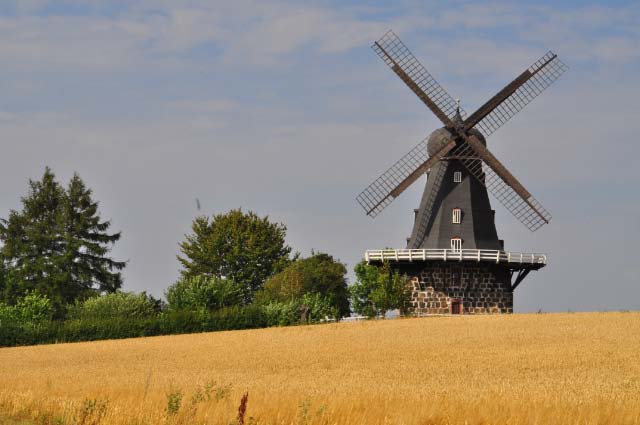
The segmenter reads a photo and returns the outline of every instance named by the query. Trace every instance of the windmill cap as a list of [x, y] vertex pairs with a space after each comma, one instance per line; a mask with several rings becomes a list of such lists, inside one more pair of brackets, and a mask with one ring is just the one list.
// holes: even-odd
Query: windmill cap
[[[436, 130], [430, 134], [427, 140], [427, 149], [429, 156], [432, 156], [449, 143], [452, 137], [451, 133], [447, 129], [443, 127]], [[468, 134], [476, 136], [481, 142], [486, 147], [486, 141], [483, 135], [477, 130], [474, 128], [470, 130], [469, 129]]]

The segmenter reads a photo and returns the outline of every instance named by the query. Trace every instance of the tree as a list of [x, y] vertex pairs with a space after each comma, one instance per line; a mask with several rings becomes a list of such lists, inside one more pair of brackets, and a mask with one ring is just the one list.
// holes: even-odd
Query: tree
[[183, 278], [169, 287], [165, 293], [167, 299], [168, 305], [171, 310], [216, 310], [225, 307], [242, 304], [244, 291], [242, 287], [229, 279], [225, 279], [213, 276], [209, 277], [200, 275], [195, 277]]
[[183, 267], [181, 274], [184, 278], [203, 276], [231, 279], [243, 288], [243, 299], [246, 304], [251, 302], [256, 292], [261, 289], [266, 279], [283, 269], [288, 264], [291, 249], [285, 242], [286, 227], [282, 224], [269, 222], [268, 217], [261, 218], [252, 212], [244, 213], [239, 209], [214, 216], [210, 219], [204, 216], [197, 217], [192, 224], [192, 232], [180, 246], [183, 256], [177, 257]]
[[122, 282], [119, 271], [126, 265], [122, 262], [117, 262], [107, 257], [108, 247], [120, 238], [120, 233], [111, 235], [106, 232], [111, 223], [101, 221], [97, 211], [97, 203], [91, 199], [91, 190], [87, 189], [77, 173], [71, 180], [66, 191], [57, 183], [51, 170], [47, 167], [40, 181], [29, 180], [29, 192], [22, 200], [22, 211], [10, 211], [8, 219], [0, 221], [0, 257], [4, 258], [6, 269], [6, 279], [3, 298], [11, 304], [31, 291], [48, 296], [56, 310], [60, 314], [64, 304], [72, 303], [75, 299], [97, 292], [113, 292], [121, 286]]
[[126, 263], [113, 260], [106, 255], [110, 252], [110, 247], [122, 237], [120, 232], [110, 234], [106, 232], [111, 225], [110, 221], [102, 221], [98, 213], [98, 203], [92, 199], [92, 190], [87, 188], [76, 172], [69, 183], [65, 195], [61, 210], [63, 226], [64, 244], [63, 258], [65, 278], [76, 291], [70, 298], [76, 299], [82, 289], [94, 290], [110, 293], [114, 292], [122, 286], [122, 277], [120, 271], [125, 267]]
[[263, 302], [275, 301], [286, 302], [301, 298], [304, 294], [318, 294], [326, 299], [338, 312], [340, 318], [350, 313], [349, 302], [349, 292], [346, 277], [346, 266], [335, 259], [330, 255], [325, 253], [312, 253], [311, 257], [294, 261], [281, 272], [268, 279], [260, 296]]
[[22, 198], [22, 211], [11, 210], [8, 219], [3, 220], [0, 229], [0, 239], [3, 243], [2, 256], [6, 261], [7, 272], [4, 296], [5, 300], [12, 304], [31, 291], [49, 296], [54, 305], [62, 302], [65, 297], [65, 284], [61, 270], [61, 257], [63, 246], [61, 231], [61, 217], [60, 212], [64, 191], [56, 181], [53, 173], [47, 166], [41, 181], [30, 180], [28, 196]]
[[382, 266], [369, 265], [364, 261], [362, 261], [355, 266], [356, 281], [350, 288], [351, 299], [354, 312], [363, 315], [371, 317], [382, 316], [389, 310], [396, 309], [400, 309], [401, 313], [405, 313], [408, 309], [410, 292], [408, 286], [408, 280], [406, 276], [401, 274], [397, 271], [392, 271], [389, 263], [385, 262]]

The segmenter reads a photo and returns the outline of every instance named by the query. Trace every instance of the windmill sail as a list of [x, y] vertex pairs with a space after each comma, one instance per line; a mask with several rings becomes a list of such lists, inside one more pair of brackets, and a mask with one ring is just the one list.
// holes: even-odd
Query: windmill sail
[[[456, 158], [520, 221], [533, 232], [550, 221], [551, 216], [511, 173], [468, 131], [475, 127], [486, 137], [499, 128], [554, 82], [566, 71], [567, 67], [553, 52], [549, 51], [481, 107], [466, 120], [464, 111], [460, 109], [458, 103], [444, 90], [397, 36], [393, 31], [389, 31], [371, 46], [378, 55], [432, 111], [445, 125], [458, 141], [457, 147], [453, 141], [428, 160], [425, 140], [402, 158], [357, 196], [357, 200], [369, 215], [374, 217], [388, 205], [426, 170], [450, 152], [449, 158]], [[419, 213], [419, 219], [416, 223], [419, 238], [412, 236], [412, 241], [423, 240], [433, 214], [433, 204]]]
[[431, 226], [434, 216], [434, 206], [440, 190], [444, 176], [445, 176], [447, 167], [445, 163], [440, 163], [432, 169], [429, 178], [431, 185], [428, 196], [425, 203], [421, 207], [418, 215], [416, 218], [417, 224], [411, 238], [412, 245], [407, 248], [416, 248], [421, 246]]
[[568, 67], [550, 50], [513, 81], [469, 117], [464, 123], [466, 131], [475, 125], [486, 138], [521, 110], [530, 102], [552, 84], [566, 71]]
[[[551, 220], [551, 215], [488, 150], [481, 145], [473, 147], [466, 141], [451, 151], [451, 155], [457, 157], [460, 161], [475, 178], [487, 187], [488, 191], [510, 212], [531, 231], [535, 231]], [[484, 161], [478, 161], [479, 157]]]
[[[451, 121], [456, 115], [458, 104], [440, 85], [403, 43], [391, 29], [371, 46], [378, 55], [418, 96], [441, 120], [447, 126], [451, 126]], [[464, 118], [467, 114], [461, 109], [460, 114]]]
[[428, 170], [432, 165], [438, 161], [453, 147], [455, 143], [451, 142], [445, 146], [432, 156], [428, 158], [426, 138], [406, 154], [359, 194], [356, 199], [366, 212], [372, 218], [376, 216], [408, 187], [412, 183]]

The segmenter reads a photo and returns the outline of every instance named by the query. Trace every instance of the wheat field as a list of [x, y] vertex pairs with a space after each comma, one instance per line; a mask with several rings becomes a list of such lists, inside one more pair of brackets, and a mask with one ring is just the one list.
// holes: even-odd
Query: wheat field
[[165, 424], [238, 424], [238, 409], [242, 395], [248, 394], [244, 424], [640, 424], [640, 313], [622, 312], [419, 318], [184, 335], [0, 349], [0, 423]]

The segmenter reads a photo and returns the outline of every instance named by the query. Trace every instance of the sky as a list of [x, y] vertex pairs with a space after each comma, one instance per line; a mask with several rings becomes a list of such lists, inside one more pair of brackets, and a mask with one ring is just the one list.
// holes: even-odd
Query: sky
[[366, 216], [354, 199], [359, 192], [440, 124], [436, 118], [370, 49], [371, 43], [392, 28], [451, 95], [470, 113], [550, 49], [570, 67], [558, 81], [488, 139], [488, 147], [553, 215], [551, 223], [532, 234], [492, 198], [498, 230], [507, 250], [547, 253], [549, 266], [531, 274], [515, 292], [516, 312], [640, 309], [640, 280], [638, 276], [640, 225], [640, 143], [640, 4], [636, 2], [584, 2], [349, 1], [71, 0], [1, 0], [0, 9], [0, 218], [19, 208], [30, 178], [38, 179], [48, 164], [64, 184], [77, 171], [100, 202], [100, 212], [123, 237], [111, 251], [114, 258], [128, 261], [123, 289], [161, 294], [179, 276], [178, 246], [197, 214], [220, 214], [238, 206], [287, 225], [287, 243], [304, 256], [313, 250], [327, 252], [345, 262], [350, 272], [368, 248], [404, 247], [425, 180], [418, 181], [374, 220]]

